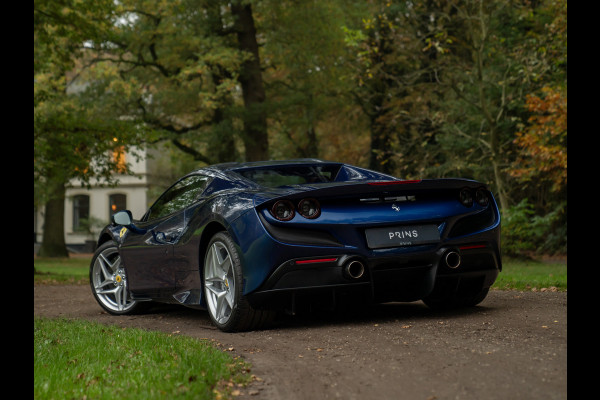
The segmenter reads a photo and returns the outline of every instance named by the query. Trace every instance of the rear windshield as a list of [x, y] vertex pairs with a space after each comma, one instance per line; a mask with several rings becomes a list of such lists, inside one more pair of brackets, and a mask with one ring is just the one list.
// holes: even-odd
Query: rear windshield
[[316, 183], [330, 182], [334, 181], [341, 165], [293, 165], [291, 166], [275, 166], [252, 168], [237, 169], [235, 172], [252, 181], [262, 186], [271, 187], [275, 187]]

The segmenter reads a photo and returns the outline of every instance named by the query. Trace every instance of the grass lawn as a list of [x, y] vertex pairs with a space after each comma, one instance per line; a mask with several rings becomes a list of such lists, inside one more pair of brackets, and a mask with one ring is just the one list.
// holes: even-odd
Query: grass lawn
[[77, 320], [34, 318], [34, 399], [69, 399], [73, 398], [106, 399], [166, 399], [170, 398], [191, 399], [210, 399], [229, 398], [252, 380], [247, 363], [218, 349], [210, 341], [131, 328], [122, 328]]
[[499, 274], [497, 280], [491, 288], [509, 290], [536, 291], [543, 291], [547, 290], [558, 291], [567, 291], [567, 262], [546, 262], [530, 260], [520, 260], [507, 258], [503, 260], [503, 269]]
[[[220, 350], [209, 341], [130, 328], [126, 329], [77, 320], [34, 318], [34, 399], [69, 399], [73, 398], [114, 399], [161, 399], [170, 398], [193, 399], [232, 399], [241, 388], [251, 381], [250, 365]], [[63, 258], [59, 259], [34, 257], [34, 284], [89, 284], [89, 273], [90, 257]]]
[[91, 260], [91, 256], [87, 257], [81, 257], [60, 258], [54, 258], [34, 257], [34, 266], [35, 270], [34, 277], [34, 284], [54, 284], [58, 283], [65, 284], [89, 284], [89, 268]]

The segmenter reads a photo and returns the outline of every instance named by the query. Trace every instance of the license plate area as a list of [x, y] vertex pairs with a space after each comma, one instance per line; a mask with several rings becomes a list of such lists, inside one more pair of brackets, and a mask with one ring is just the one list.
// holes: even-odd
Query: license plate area
[[431, 224], [425, 225], [415, 225], [397, 226], [381, 228], [372, 228], [365, 231], [368, 247], [372, 249], [396, 247], [402, 247], [419, 245], [439, 242], [440, 236], [437, 225]]

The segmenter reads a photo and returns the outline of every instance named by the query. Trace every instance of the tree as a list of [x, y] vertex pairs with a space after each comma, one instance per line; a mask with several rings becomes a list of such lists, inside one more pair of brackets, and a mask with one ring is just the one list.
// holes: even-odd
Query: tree
[[[129, 92], [128, 103], [123, 105], [129, 115], [161, 132], [159, 140], [168, 140], [176, 147], [203, 163], [209, 164], [245, 158], [249, 160], [262, 159], [268, 157], [268, 147], [262, 78], [251, 5], [245, 2], [230, 3], [202, 0], [180, 0], [165, 2], [138, 0], [122, 0], [115, 5], [112, 17], [115, 23], [102, 42], [93, 48], [97, 54], [94, 62], [110, 60], [120, 67], [121, 85]], [[243, 142], [244, 154], [239, 156], [237, 140]], [[238, 95], [240, 85], [242, 96]]]
[[234, 20], [233, 28], [237, 36], [239, 50], [244, 54], [248, 55], [244, 61], [238, 79], [241, 84], [245, 109], [243, 113], [245, 154], [247, 161], [255, 161], [264, 160], [269, 158], [266, 112], [264, 108], [265, 94], [262, 77], [262, 72], [255, 27], [251, 4], [239, 0], [231, 3], [231, 10]]
[[[539, 24], [544, 28], [535, 31], [530, 40], [530, 47], [536, 50], [524, 52], [536, 67], [533, 76], [539, 85], [544, 85], [539, 89], [527, 94], [524, 107], [527, 111], [527, 120], [520, 125], [514, 143], [517, 148], [517, 155], [510, 174], [517, 179], [521, 188], [521, 203], [530, 207], [534, 216], [526, 232], [532, 239], [526, 241], [510, 232], [505, 235], [509, 241], [530, 242], [538, 252], [566, 254], [567, 248], [567, 84], [566, 76], [567, 52], [566, 0], [554, 0], [543, 3], [537, 11]], [[519, 207], [509, 209], [508, 218], [519, 216]], [[532, 232], [541, 232], [537, 237]]]
[[107, 3], [52, 2], [40, 1], [34, 3], [34, 206], [45, 205], [43, 239], [38, 255], [56, 257], [68, 256], [64, 240], [64, 209], [65, 187], [71, 179], [77, 179], [85, 186], [96, 180], [102, 180], [108, 183], [114, 182], [119, 162], [113, 156], [113, 151], [128, 150], [136, 143], [137, 131], [128, 121], [116, 119], [105, 103], [92, 101], [83, 93], [73, 93], [69, 91], [78, 76], [76, 61], [85, 55], [84, 41], [94, 39], [96, 34], [104, 27], [103, 19], [105, 15]]
[[502, 29], [508, 23], [515, 21], [512, 7], [495, 2], [467, 1], [451, 5], [452, 24], [448, 26], [447, 36], [451, 42], [444, 56], [446, 60], [438, 76], [441, 84], [447, 88], [444, 109], [446, 120], [443, 141], [447, 150], [444, 167], [447, 172], [465, 174], [492, 184], [502, 209], [507, 209], [509, 188], [506, 183], [506, 174], [513, 134], [514, 122], [511, 122], [511, 110], [518, 108], [519, 96], [518, 65], [507, 50], [510, 39]]
[[301, 2], [287, 1], [264, 1], [257, 3], [258, 24], [263, 40], [262, 52], [264, 61], [264, 73], [267, 94], [271, 137], [273, 143], [271, 156], [276, 158], [287, 157], [322, 157], [320, 138], [333, 135], [333, 131], [324, 132], [322, 125], [333, 115], [338, 124], [344, 117], [339, 112], [344, 105], [349, 90], [348, 77], [349, 71], [345, 61], [347, 54], [344, 44], [344, 33], [341, 27], [348, 23], [348, 17], [342, 11], [347, 2], [330, 1], [324, 2], [311, 0]]
[[440, 98], [440, 89], [435, 81], [438, 53], [445, 50], [438, 45], [433, 45], [440, 32], [438, 3], [434, 1], [414, 3], [409, 2], [397, 3], [384, 1], [376, 3], [371, 15], [364, 19], [361, 29], [346, 29], [348, 46], [358, 52], [354, 62], [356, 73], [356, 88], [353, 92], [355, 99], [369, 120], [371, 139], [369, 168], [404, 177], [427, 175], [430, 166], [439, 163], [439, 151], [436, 147], [436, 135], [439, 130], [436, 106]]
[[[443, 55], [447, 64], [441, 64], [438, 73], [440, 84], [450, 89], [440, 107], [447, 123], [439, 140], [445, 149], [446, 162], [441, 165], [445, 172], [470, 176], [490, 184], [500, 202], [503, 217], [508, 223], [503, 225], [503, 241], [514, 248], [523, 246], [549, 252], [566, 250], [566, 0], [549, 0], [536, 2], [455, 1], [448, 15], [446, 33], [451, 42]], [[524, 235], [504, 230], [521, 217], [529, 219]]]
[[518, 126], [514, 143], [516, 147], [516, 157], [512, 166], [511, 175], [517, 179], [522, 188], [522, 195], [532, 200], [537, 213], [547, 213], [555, 209], [566, 197], [567, 175], [567, 81], [566, 76], [567, 54], [567, 43], [566, 0], [551, 0], [542, 3], [536, 10], [536, 29], [529, 30], [527, 43], [522, 48], [523, 57], [531, 67], [528, 74], [537, 85], [531, 85], [523, 108], [526, 112], [522, 122]]
[[515, 162], [516, 168], [511, 170], [511, 174], [526, 183], [535, 180], [537, 186], [548, 185], [551, 192], [561, 192], [567, 184], [567, 98], [566, 94], [548, 87], [541, 89], [541, 96], [533, 95], [527, 95], [527, 107], [531, 115], [524, 130], [516, 133], [515, 143], [520, 149], [519, 156]]
[[362, 29], [347, 29], [347, 44], [356, 51], [355, 63], [357, 88], [354, 97], [370, 121], [371, 141], [370, 167], [401, 176], [461, 176], [480, 180], [490, 184], [504, 210], [511, 205], [520, 186], [516, 185], [510, 170], [519, 151], [514, 142], [515, 134], [528, 115], [524, 106], [528, 93], [536, 93], [545, 85], [567, 79], [562, 72], [566, 65], [566, 2], [559, 0], [536, 2], [512, 2], [469, 0], [430, 0], [422, 2], [374, 2], [369, 15], [364, 18]]

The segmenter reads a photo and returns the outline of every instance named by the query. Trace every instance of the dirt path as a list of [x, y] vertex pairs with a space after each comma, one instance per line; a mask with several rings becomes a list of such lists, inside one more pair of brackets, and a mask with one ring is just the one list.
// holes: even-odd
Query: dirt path
[[224, 349], [242, 357], [253, 364], [252, 372], [261, 379], [244, 390], [240, 398], [255, 399], [409, 399], [565, 399], [567, 395], [567, 293], [538, 292], [492, 291], [481, 305], [468, 311], [433, 312], [420, 302], [386, 304], [353, 313], [308, 315], [283, 318], [270, 330], [231, 334], [222, 333], [212, 326], [206, 312], [178, 306], [162, 306], [145, 315], [118, 317], [107, 315], [96, 303], [87, 285], [69, 286], [34, 286], [34, 315], [52, 317], [76, 317], [126, 327], [137, 327], [214, 340]]

